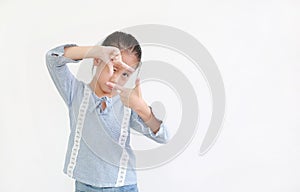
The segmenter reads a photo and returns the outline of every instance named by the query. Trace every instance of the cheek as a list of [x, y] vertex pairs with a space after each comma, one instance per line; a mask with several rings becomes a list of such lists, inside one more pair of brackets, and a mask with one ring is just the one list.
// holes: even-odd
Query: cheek
[[100, 76], [112, 76], [113, 74], [113, 70], [109, 70], [111, 69], [107, 66], [109, 65], [105, 65], [104, 64], [100, 65], [99, 69], [98, 74], [100, 74]]
[[127, 79], [121, 79], [123, 80], [120, 79], [118, 83], [119, 85], [123, 86], [129, 81], [128, 77]]
[[126, 82], [127, 81], [121, 80], [120, 79], [118, 83], [120, 86], [124, 86]]
[[110, 77], [109, 74], [103, 73], [104, 72], [100, 73], [100, 75], [98, 77], [97, 82], [102, 85], [106, 83], [108, 80], [109, 82]]
[[111, 74], [109, 70], [107, 68], [103, 69], [101, 72], [100, 70], [100, 74], [99, 79], [107, 79], [111, 78], [113, 74]]

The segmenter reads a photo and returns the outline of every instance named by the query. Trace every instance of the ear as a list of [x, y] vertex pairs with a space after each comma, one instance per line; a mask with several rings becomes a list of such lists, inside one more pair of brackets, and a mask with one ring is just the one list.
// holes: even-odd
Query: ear
[[101, 59], [97, 58], [94, 58], [93, 63], [94, 66], [99, 66], [101, 63]]

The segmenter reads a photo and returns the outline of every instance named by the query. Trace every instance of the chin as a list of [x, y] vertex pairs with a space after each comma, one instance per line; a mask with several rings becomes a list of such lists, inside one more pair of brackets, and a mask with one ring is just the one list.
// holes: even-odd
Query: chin
[[105, 94], [110, 95], [114, 92], [111, 90], [104, 90], [103, 93]]
[[105, 85], [102, 85], [101, 88], [102, 92], [106, 94], [110, 94], [112, 91], [110, 88]]

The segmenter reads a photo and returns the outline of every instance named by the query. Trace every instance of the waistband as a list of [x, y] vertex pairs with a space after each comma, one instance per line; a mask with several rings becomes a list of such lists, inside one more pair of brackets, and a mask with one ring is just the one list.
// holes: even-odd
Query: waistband
[[91, 185], [87, 184], [81, 182], [76, 180], [75, 183], [75, 191], [78, 192], [138, 192], [138, 189], [137, 184], [127, 185], [122, 186], [118, 187], [95, 187]]

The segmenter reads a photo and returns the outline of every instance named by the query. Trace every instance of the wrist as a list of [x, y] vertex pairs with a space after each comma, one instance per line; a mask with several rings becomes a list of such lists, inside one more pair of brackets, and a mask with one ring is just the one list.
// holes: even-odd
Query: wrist
[[97, 45], [90, 47], [90, 50], [88, 52], [89, 58], [99, 58], [99, 53], [102, 53], [103, 51], [103, 46], [99, 45]]
[[134, 109], [134, 111], [138, 112], [136, 113], [141, 113], [147, 111], [149, 107], [148, 107], [147, 103], [143, 100], [139, 102], [136, 102]]
[[145, 121], [147, 121], [151, 119], [151, 115], [152, 115], [150, 107], [149, 107], [145, 101], [142, 102], [135, 107], [134, 111]]

